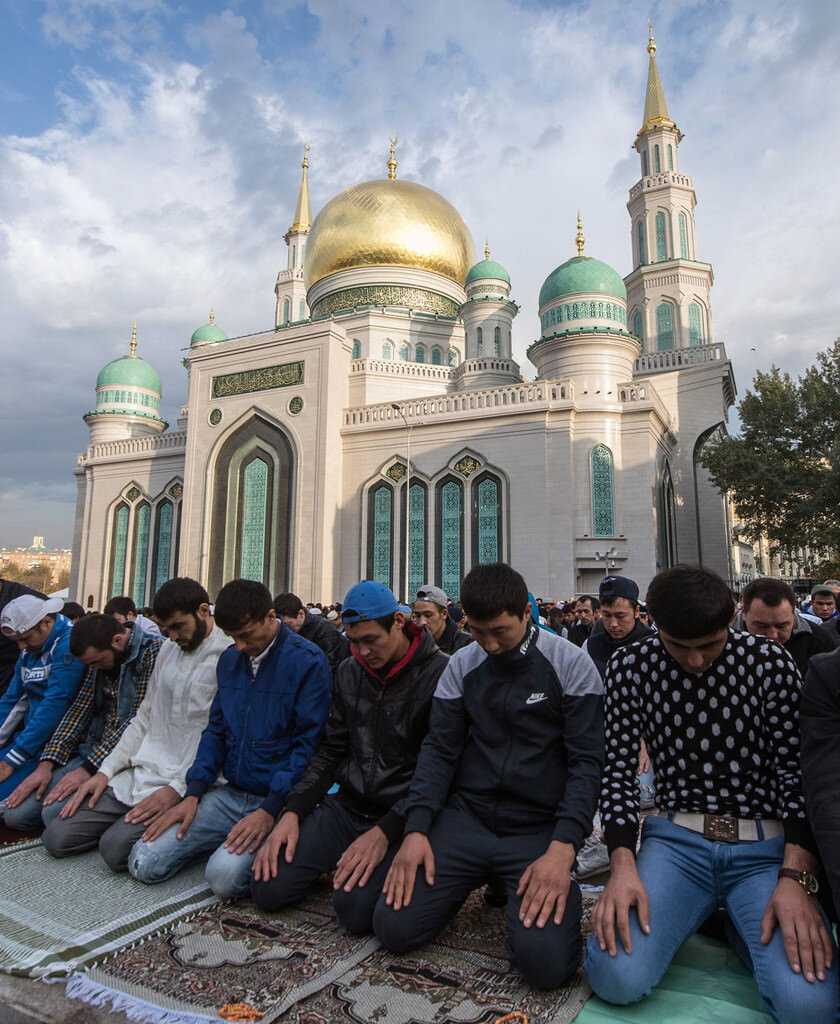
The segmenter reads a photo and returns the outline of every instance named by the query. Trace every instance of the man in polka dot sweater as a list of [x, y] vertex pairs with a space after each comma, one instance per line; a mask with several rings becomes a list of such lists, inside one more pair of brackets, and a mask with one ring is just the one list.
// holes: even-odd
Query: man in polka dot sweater
[[[605, 680], [607, 762], [602, 784], [601, 813], [611, 860], [611, 877], [593, 913], [593, 934], [587, 948], [586, 974], [596, 993], [611, 1003], [626, 1004], [644, 998], [659, 981], [680, 945], [719, 907], [728, 911], [733, 945], [752, 970], [767, 1009], [778, 1022], [838, 1020], [837, 956], [818, 902], [814, 898], [815, 845], [806, 820], [800, 780], [798, 730], [799, 675], [790, 656], [772, 640], [729, 630], [735, 606], [724, 580], [708, 570], [679, 566], [657, 575], [648, 589], [647, 604], [660, 633], [614, 653]], [[635, 854], [639, 815], [636, 773], [640, 740], [645, 739], [656, 773], [657, 809], [645, 820], [639, 854]]]

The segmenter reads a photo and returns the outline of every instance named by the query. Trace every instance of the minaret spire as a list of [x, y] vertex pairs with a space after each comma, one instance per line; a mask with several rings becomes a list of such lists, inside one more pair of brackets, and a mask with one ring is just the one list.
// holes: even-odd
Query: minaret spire
[[585, 238], [582, 231], [582, 222], [580, 209], [577, 210], [577, 232], [575, 240], [577, 251], [577, 257], [580, 258], [584, 257], [584, 250]]
[[647, 88], [646, 93], [642, 127], [640, 133], [654, 127], [662, 126], [675, 127], [675, 123], [670, 119], [662, 85], [655, 58], [656, 46], [653, 30], [652, 23], [649, 23], [649, 37], [647, 50], [650, 55]]
[[395, 157], [395, 151], [398, 139], [396, 131], [395, 130], [393, 139], [389, 138], [390, 146], [390, 156], [387, 163], [388, 171], [388, 180], [396, 180], [396, 170], [398, 163]]
[[308, 184], [308, 170], [309, 166], [308, 155], [311, 145], [307, 142], [304, 149], [304, 155], [302, 163], [302, 177], [293, 222], [289, 230], [288, 234], [307, 231], [311, 225], [311, 209]]
[[485, 254], [485, 259], [488, 260], [490, 259], [490, 254], [489, 239], [486, 239], [484, 252]]
[[131, 338], [130, 343], [130, 353], [129, 353], [131, 357], [136, 357], [137, 337], [137, 325], [135, 319], [133, 326]]

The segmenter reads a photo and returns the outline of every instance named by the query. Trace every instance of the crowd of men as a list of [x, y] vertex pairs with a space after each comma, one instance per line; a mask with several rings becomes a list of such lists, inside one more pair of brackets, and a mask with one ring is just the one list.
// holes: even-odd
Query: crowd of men
[[504, 912], [509, 951], [516, 967], [535, 988], [555, 989], [576, 971], [582, 954], [581, 895], [575, 871], [599, 815], [609, 857], [609, 877], [593, 912], [584, 968], [595, 993], [616, 1004], [636, 1003], [658, 984], [680, 945], [697, 929], [720, 924], [755, 979], [767, 1009], [778, 1022], [837, 1020], [839, 974], [833, 929], [840, 907], [840, 662], [836, 580], [815, 587], [805, 609], [785, 582], [753, 580], [736, 603], [723, 580], [706, 569], [679, 565], [654, 577], [642, 606], [636, 581], [608, 575], [595, 595], [556, 605], [535, 601], [519, 573], [502, 563], [475, 567], [463, 580], [458, 607], [434, 584], [420, 587], [410, 608], [381, 583], [362, 580], [335, 606], [304, 605], [294, 593], [272, 595], [260, 582], [233, 579], [211, 600], [200, 582], [180, 577], [163, 584], [147, 611], [116, 595], [101, 614], [64, 615], [62, 600], [0, 587], [0, 664], [7, 672], [0, 704], [0, 813], [7, 828], [42, 831], [44, 847], [57, 858], [97, 847], [109, 868], [153, 885], [202, 859], [210, 888], [226, 898], [249, 896], [268, 913], [302, 900], [318, 879], [331, 872], [336, 915], [351, 933], [374, 932], [387, 949], [404, 953], [435, 937], [477, 887]]

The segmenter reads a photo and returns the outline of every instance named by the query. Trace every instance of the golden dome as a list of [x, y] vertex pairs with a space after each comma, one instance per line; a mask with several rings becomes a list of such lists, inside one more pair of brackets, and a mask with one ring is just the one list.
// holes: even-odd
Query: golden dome
[[419, 183], [398, 179], [378, 179], [354, 185], [329, 201], [316, 217], [307, 241], [304, 275], [307, 289], [326, 276], [339, 271], [354, 268], [392, 266], [420, 269], [441, 275], [463, 286], [467, 273], [475, 261], [473, 241], [466, 223], [454, 207], [440, 195]]

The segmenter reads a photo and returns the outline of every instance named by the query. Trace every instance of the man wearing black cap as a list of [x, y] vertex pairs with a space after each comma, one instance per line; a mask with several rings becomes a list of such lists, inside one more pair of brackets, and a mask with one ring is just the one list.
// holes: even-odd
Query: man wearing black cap
[[651, 635], [654, 631], [639, 621], [638, 586], [633, 580], [620, 576], [608, 576], [602, 582], [599, 589], [601, 616], [594, 626], [591, 634], [582, 647], [593, 660], [602, 678], [605, 676], [607, 664], [613, 652], [619, 648]]
[[412, 620], [428, 629], [440, 650], [449, 655], [471, 643], [473, 638], [460, 630], [448, 614], [448, 597], [441, 588], [429, 584], [419, 588], [413, 607]]

